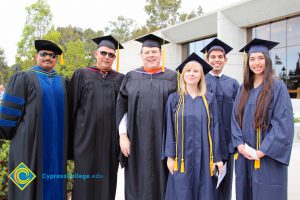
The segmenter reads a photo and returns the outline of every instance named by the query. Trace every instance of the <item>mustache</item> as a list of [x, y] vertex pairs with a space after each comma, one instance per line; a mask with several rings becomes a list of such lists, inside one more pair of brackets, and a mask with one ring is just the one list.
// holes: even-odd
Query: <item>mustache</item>
[[47, 59], [48, 60], [44, 60], [41, 62], [48, 62], [52, 63], [52, 61]]

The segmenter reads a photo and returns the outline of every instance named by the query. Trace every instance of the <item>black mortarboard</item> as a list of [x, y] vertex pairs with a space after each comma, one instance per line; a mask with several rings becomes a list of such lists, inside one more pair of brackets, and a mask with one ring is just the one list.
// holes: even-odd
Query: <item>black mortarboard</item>
[[262, 52], [268, 54], [269, 56], [269, 50], [270, 50], [280, 43], [276, 42], [265, 40], [255, 38], [251, 41], [238, 52], [245, 52], [249, 54], [252, 53]]
[[119, 49], [123, 49], [124, 48], [115, 38], [110, 35], [106, 36], [104, 36], [92, 39], [98, 46], [98, 48], [102, 46], [104, 46], [110, 48], [114, 50], [118, 49], [118, 45], [119, 45]]
[[38, 52], [42, 50], [47, 50], [52, 51], [58, 55], [61, 55], [63, 52], [58, 45], [57, 46], [54, 42], [47, 40], [35, 40], [35, 47], [37, 51]]
[[217, 38], [216, 38], [213, 40], [208, 44], [200, 51], [203, 53], [208, 53], [212, 51], [213, 50], [221, 50], [226, 54], [230, 52], [233, 48], [228, 45], [222, 41]]
[[134, 39], [137, 41], [142, 43], [142, 47], [156, 47], [161, 48], [161, 45], [170, 43], [168, 41], [161, 38], [157, 36], [152, 34], [147, 34], [149, 35], [146, 35], [137, 39]]
[[201, 65], [203, 69], [204, 74], [206, 74], [213, 69], [209, 64], [195, 53], [193, 53], [183, 61], [176, 69], [179, 73], [181, 73], [186, 64], [191, 61], [195, 61], [201, 64]]

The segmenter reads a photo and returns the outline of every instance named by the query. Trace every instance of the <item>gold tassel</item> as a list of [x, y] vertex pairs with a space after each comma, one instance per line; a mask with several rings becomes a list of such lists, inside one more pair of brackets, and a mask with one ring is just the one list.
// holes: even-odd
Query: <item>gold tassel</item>
[[165, 42], [163, 39], [162, 53], [162, 72], [165, 72], [165, 56], [166, 58], [165, 52], [166, 54], [165, 49], [165, 44], [164, 46]]
[[117, 60], [116, 67], [116, 71], [119, 72], [119, 66], [120, 61], [120, 57], [119, 53], [120, 55], [119, 44], [118, 42], [117, 55]]
[[[259, 150], [260, 146], [260, 133], [261, 131], [259, 126], [257, 129], [257, 139], [256, 150]], [[260, 168], [260, 160], [255, 160], [254, 163], [254, 169], [256, 170]]]
[[246, 67], [247, 58], [247, 54], [245, 50], [244, 49], [243, 56], [243, 61], [244, 71]]
[[184, 159], [182, 157], [181, 161], [181, 165], [180, 172], [183, 173], [185, 172]]
[[257, 170], [260, 168], [260, 160], [255, 160], [254, 163], [254, 169]]
[[214, 174], [214, 163], [212, 162], [210, 162], [210, 176], [213, 176]]
[[178, 171], [178, 158], [176, 156], [174, 164], [174, 171]]
[[239, 155], [239, 153], [235, 153], [234, 156], [234, 160], [237, 160]]
[[64, 64], [63, 54], [61, 54], [60, 57], [60, 65], [64, 65], [65, 63]]
[[207, 57], [208, 53], [206, 49], [204, 55], [205, 60], [206, 59], [209, 59]]
[[181, 73], [177, 72], [177, 92], [180, 93], [181, 92], [180, 83], [180, 74]]

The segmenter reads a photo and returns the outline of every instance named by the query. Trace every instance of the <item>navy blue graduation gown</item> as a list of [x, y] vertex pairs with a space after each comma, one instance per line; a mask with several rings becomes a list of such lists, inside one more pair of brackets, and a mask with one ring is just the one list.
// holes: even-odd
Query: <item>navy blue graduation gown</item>
[[[268, 199], [277, 200], [283, 200], [287, 199], [287, 182], [288, 170], [293, 140], [294, 131], [293, 112], [290, 98], [285, 84], [281, 81], [275, 80], [271, 90], [272, 95], [268, 111], [268, 129], [262, 132], [260, 150], [266, 154], [260, 161], [261, 165], [258, 170], [254, 170], [254, 162], [244, 158], [240, 153], [236, 162], [236, 194], [237, 200], [264, 200]], [[236, 106], [238, 105], [241, 93], [241, 88], [238, 94], [235, 103], [232, 118], [232, 137], [233, 145], [236, 149], [238, 145], [246, 143], [251, 147], [256, 148], [256, 131], [253, 125], [254, 121], [254, 116], [256, 108], [257, 98], [262, 89], [262, 84], [260, 86], [250, 91], [250, 95], [245, 105], [244, 109], [243, 120], [241, 129], [237, 121], [236, 114]]]
[[88, 67], [77, 70], [72, 77], [70, 87], [70, 125], [70, 138], [71, 154], [74, 159], [75, 167], [75, 173], [81, 174], [98, 175], [104, 178], [79, 179], [75, 179], [72, 196], [74, 200], [92, 199], [103, 200], [111, 200], [115, 199], [117, 181], [118, 161], [118, 147], [116, 121], [116, 103], [117, 97], [124, 75], [113, 70], [108, 72], [105, 76], [95, 67]]
[[[185, 170], [184, 174], [177, 171], [173, 174], [169, 173], [165, 200], [210, 200], [217, 199], [215, 195], [215, 187], [213, 183], [213, 178], [215, 177], [210, 176], [210, 169], [208, 130], [207, 131], [208, 125], [206, 109], [202, 97], [197, 97], [193, 100], [190, 95], [185, 95], [184, 118], [184, 150]], [[179, 98], [179, 93], [174, 93], [169, 96], [165, 113], [165, 141], [163, 145], [163, 156], [175, 158], [175, 128], [174, 117]], [[211, 132], [213, 144], [214, 162], [222, 161], [222, 157], [219, 133], [219, 113], [217, 101], [213, 93], [207, 93], [206, 97], [209, 107], [211, 122]], [[182, 136], [181, 131], [178, 131], [178, 159], [181, 160], [182, 150], [181, 146]], [[179, 125], [178, 129], [181, 130], [182, 125], [181, 119], [183, 115], [180, 108], [179, 115]], [[179, 160], [178, 164], [179, 168], [181, 164]]]
[[22, 162], [36, 175], [36, 179], [32, 182], [22, 191], [9, 179], [8, 195], [9, 199], [36, 200], [41, 200], [54, 199], [61, 200], [66, 199], [66, 179], [47, 179], [47, 175], [60, 175], [64, 176], [66, 174], [67, 142], [68, 125], [67, 124], [67, 106], [66, 84], [65, 80], [54, 71], [48, 73], [40, 67], [36, 66], [27, 71], [17, 73], [12, 76], [9, 81], [0, 106], [0, 139], [6, 139], [11, 140], [11, 144], [9, 154], [9, 174]]
[[227, 159], [227, 171], [226, 175], [224, 179], [221, 183], [217, 191], [217, 195], [219, 200], [231, 200], [232, 183], [233, 175], [233, 164], [234, 162], [233, 157], [234, 149], [232, 145], [231, 136], [231, 117], [234, 101], [237, 94], [239, 88], [239, 84], [237, 80], [227, 76], [223, 75], [218, 78], [209, 73], [205, 76], [206, 80], [207, 90], [208, 91], [215, 94], [217, 99], [218, 104], [221, 118], [220, 131], [222, 143], [223, 159]]
[[169, 94], [175, 91], [177, 87], [177, 73], [168, 69], [164, 72], [160, 72], [153, 74], [145, 72], [143, 68], [139, 68], [129, 72], [124, 79], [118, 96], [117, 105], [117, 124], [118, 126], [125, 112], [128, 113], [127, 133], [131, 143], [131, 148], [130, 155], [128, 159], [121, 155], [121, 165], [125, 167], [125, 196], [126, 200], [134, 200], [138, 199], [145, 200], [160, 200], [164, 199], [168, 171], [167, 169], [166, 162], [161, 160], [161, 150], [163, 130], [163, 119], [165, 106]]

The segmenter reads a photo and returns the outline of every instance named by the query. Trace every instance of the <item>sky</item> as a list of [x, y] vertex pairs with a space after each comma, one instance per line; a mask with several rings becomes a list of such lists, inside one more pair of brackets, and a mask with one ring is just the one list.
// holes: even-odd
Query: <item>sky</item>
[[[95, 31], [102, 30], [108, 25], [109, 21], [115, 21], [119, 15], [123, 15], [124, 17], [133, 19], [140, 26], [146, 23], [147, 16], [144, 10], [144, 6], [146, 5], [146, 0], [69, 0], [48, 0], [53, 16], [53, 25], [62, 27], [70, 25], [80, 27], [84, 29], [90, 28]], [[0, 33], [0, 47], [4, 49], [6, 60], [9, 66], [14, 64], [17, 47], [17, 42], [20, 41], [26, 18], [26, 13], [25, 8], [37, 1], [35, 0], [9, 0], [1, 2], [0, 13], [0, 23], [2, 27]], [[182, 0], [180, 12], [189, 12], [192, 10], [197, 10], [198, 6], [201, 5], [204, 12], [207, 13], [240, 1], [242, 0]]]

